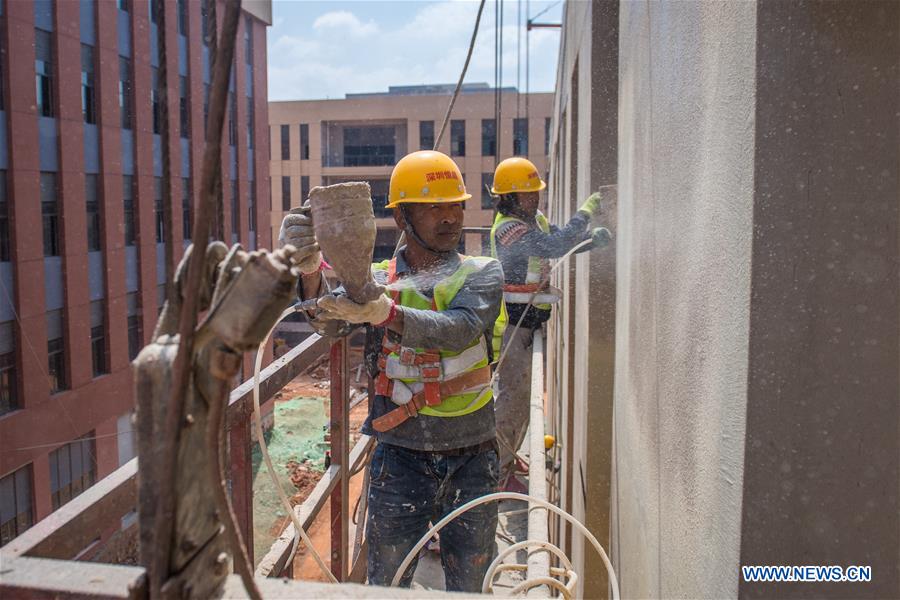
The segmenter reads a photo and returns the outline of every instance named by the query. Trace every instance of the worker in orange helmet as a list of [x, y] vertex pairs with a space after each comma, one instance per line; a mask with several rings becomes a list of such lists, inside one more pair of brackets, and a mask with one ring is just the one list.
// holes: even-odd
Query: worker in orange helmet
[[[471, 197], [466, 191], [460, 170], [451, 158], [437, 151], [417, 151], [399, 160], [391, 175], [388, 208], [394, 208], [394, 220], [408, 240], [393, 259], [371, 265], [375, 281], [393, 286], [376, 300], [360, 305], [345, 297], [322, 294], [322, 256], [315, 240], [310, 214], [288, 214], [282, 223], [281, 242], [298, 248], [295, 258], [302, 272], [302, 297], [319, 297], [318, 311], [309, 322], [320, 332], [327, 323], [367, 324], [366, 357], [370, 374], [375, 380], [375, 396], [362, 430], [379, 441], [371, 459], [366, 532], [368, 547], [367, 577], [370, 584], [389, 585], [400, 564], [432, 522], [474, 499], [497, 490], [499, 472], [490, 366], [503, 331], [502, 293], [503, 277], [499, 261], [486, 257], [466, 257], [457, 252], [463, 224], [463, 202]], [[440, 549], [447, 590], [478, 593], [493, 552], [498, 516], [495, 502], [475, 507], [441, 530]], [[399, 580], [402, 586], [410, 586], [417, 559]]]
[[509, 491], [523, 491], [523, 485], [512, 477], [516, 452], [523, 441], [528, 424], [531, 384], [532, 335], [550, 317], [552, 305], [560, 299], [560, 292], [549, 285], [550, 259], [560, 257], [585, 240], [592, 240], [582, 251], [607, 245], [611, 235], [605, 227], [589, 229], [593, 215], [599, 211], [601, 200], [600, 192], [592, 193], [562, 229], [551, 225], [539, 209], [540, 191], [547, 187], [533, 163], [525, 158], [513, 157], [500, 162], [496, 168], [490, 193], [497, 198], [497, 213], [490, 233], [491, 255], [502, 263], [505, 278], [504, 295], [510, 324], [503, 338], [504, 357], [498, 368], [496, 409], [497, 431], [501, 454], [501, 480]]

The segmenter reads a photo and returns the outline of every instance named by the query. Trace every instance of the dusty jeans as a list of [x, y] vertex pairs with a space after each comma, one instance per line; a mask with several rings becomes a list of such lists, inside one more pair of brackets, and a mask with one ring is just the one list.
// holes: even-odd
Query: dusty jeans
[[[405, 556], [428, 529], [430, 521], [435, 523], [448, 513], [471, 500], [496, 491], [498, 480], [498, 459], [496, 450], [492, 448], [473, 454], [454, 455], [413, 450], [380, 442], [371, 458], [366, 533], [368, 548], [367, 576], [370, 585], [388, 586]], [[452, 521], [440, 531], [441, 558], [448, 591], [480, 592], [483, 577], [494, 553], [498, 513], [497, 503], [493, 502], [477, 506]], [[417, 564], [417, 556], [401, 580], [402, 587], [409, 587]]]
[[524, 439], [528, 426], [530, 407], [532, 348], [534, 331], [523, 327], [514, 332], [515, 328], [511, 323], [504, 334], [503, 348], [506, 355], [499, 367], [497, 378], [497, 391], [495, 399], [495, 413], [497, 436], [500, 443], [500, 461], [501, 475], [505, 478], [506, 472], [512, 465], [514, 457], [509, 447], [518, 450]]

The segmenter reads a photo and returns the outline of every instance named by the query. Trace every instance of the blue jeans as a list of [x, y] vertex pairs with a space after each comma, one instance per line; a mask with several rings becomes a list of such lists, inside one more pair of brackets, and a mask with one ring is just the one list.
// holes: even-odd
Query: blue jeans
[[[388, 586], [402, 561], [418, 540], [428, 529], [430, 521], [435, 523], [448, 513], [471, 500], [496, 491], [499, 473], [497, 450], [492, 448], [474, 454], [454, 455], [412, 450], [388, 444], [378, 444], [371, 460], [366, 535], [368, 546], [367, 576], [369, 584]], [[440, 532], [441, 559], [448, 591], [480, 592], [483, 577], [494, 554], [498, 512], [497, 502], [490, 502], [471, 509], [446, 525]], [[400, 581], [403, 587], [409, 587], [417, 564], [417, 556]]]

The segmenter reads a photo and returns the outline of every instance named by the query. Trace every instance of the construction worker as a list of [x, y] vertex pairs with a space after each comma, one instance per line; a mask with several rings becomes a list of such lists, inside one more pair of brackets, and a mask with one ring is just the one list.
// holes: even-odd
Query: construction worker
[[[550, 224], [538, 208], [541, 190], [547, 188], [534, 164], [525, 158], [513, 157], [500, 162], [495, 170], [491, 192], [497, 199], [497, 213], [490, 233], [491, 255], [501, 261], [505, 277], [504, 294], [510, 324], [502, 340], [505, 355], [499, 367], [497, 394], [495, 409], [501, 460], [501, 480], [506, 488], [513, 491], [521, 491], [521, 484], [511, 476], [516, 452], [523, 441], [528, 426], [531, 384], [532, 342], [534, 331], [550, 318], [552, 303], [559, 301], [559, 292], [549, 286], [550, 259], [560, 257], [585, 240], [593, 240], [581, 251], [606, 245], [611, 234], [604, 227], [588, 230], [592, 217], [600, 207], [600, 193], [592, 194], [562, 229]], [[518, 331], [514, 326], [521, 321]]]
[[[502, 336], [501, 312], [503, 276], [499, 261], [486, 257], [465, 257], [456, 252], [463, 223], [463, 202], [469, 198], [458, 166], [447, 156], [435, 151], [412, 152], [398, 162], [391, 175], [388, 208], [393, 208], [395, 222], [408, 239], [394, 259], [371, 265], [376, 282], [390, 284], [389, 291], [374, 301], [359, 305], [348, 298], [322, 294], [322, 258], [314, 238], [309, 214], [287, 215], [282, 223], [281, 242], [298, 247], [304, 298], [320, 296], [318, 313], [310, 321], [317, 330], [334, 321], [368, 325], [366, 349], [369, 370], [375, 379], [377, 392], [362, 430], [379, 440], [371, 460], [366, 531], [368, 546], [368, 583], [388, 586], [402, 561], [432, 522], [471, 500], [497, 490], [499, 471], [489, 361]], [[496, 503], [486, 503], [464, 514], [441, 530], [440, 551], [448, 591], [478, 592], [493, 553], [497, 516]], [[409, 587], [417, 560], [413, 562], [400, 583]]]

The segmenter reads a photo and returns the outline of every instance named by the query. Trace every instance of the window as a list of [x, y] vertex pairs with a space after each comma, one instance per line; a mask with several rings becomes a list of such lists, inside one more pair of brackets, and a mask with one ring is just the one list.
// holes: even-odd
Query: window
[[188, 96], [188, 84], [186, 76], [179, 76], [179, 119], [180, 137], [186, 139], [190, 137], [189, 103]]
[[51, 172], [40, 172], [40, 188], [43, 228], [43, 244], [45, 256], [59, 256], [61, 252], [60, 233], [60, 221], [56, 174]]
[[105, 332], [105, 306], [102, 300], [92, 301], [90, 308], [91, 330], [91, 346], [93, 373], [94, 378], [100, 376], [109, 372], [109, 366]]
[[119, 10], [126, 11], [126, 12], [130, 11], [130, 0], [117, 0], [117, 5]]
[[47, 312], [48, 352], [48, 371], [51, 394], [67, 389], [67, 381], [65, 347], [63, 336], [63, 322], [61, 310]]
[[16, 370], [15, 337], [14, 323], [11, 321], [0, 324], [0, 415], [10, 412], [19, 408], [17, 398], [18, 396]]
[[343, 131], [343, 144], [344, 166], [389, 166], [394, 164], [396, 152], [395, 141], [397, 137], [395, 126], [371, 126], [369, 127], [345, 127]]
[[209, 24], [209, 2], [213, 1], [215, 0], [200, 0], [201, 20], [201, 27], [203, 42], [203, 46], [208, 46], [211, 39], [211, 34]]
[[183, 36], [187, 36], [187, 2], [190, 0], [176, 0], [177, 23], [178, 27], [178, 33]]
[[53, 509], [57, 509], [79, 495], [96, 482], [95, 448], [94, 431], [50, 453], [49, 458], [50, 465], [51, 497]]
[[497, 149], [496, 144], [496, 123], [495, 119], [482, 119], [481, 133], [482, 137], [482, 156], [496, 156]]
[[183, 239], [189, 242], [192, 238], [192, 201], [191, 178], [182, 178], [182, 213]]
[[248, 97], [247, 108], [247, 117], [248, 149], [252, 150], [255, 146], [255, 111], [252, 97]]
[[142, 348], [142, 329], [139, 315], [132, 315], [127, 318], [128, 337], [129, 357], [130, 360], [134, 360]]
[[248, 197], [248, 228], [250, 232], [256, 232], [256, 189], [253, 181], [249, 182]]
[[32, 495], [32, 469], [30, 464], [0, 479], [0, 546], [3, 546], [32, 526], [34, 522]]
[[52, 33], [36, 28], [35, 33], [35, 42], [36, 60], [35, 64], [37, 115], [45, 117], [54, 117], [53, 98], [54, 89], [53, 82], [52, 43]]
[[5, 110], [5, 87], [4, 83], [5, 79], [5, 74], [3, 70], [3, 63], [5, 62], [7, 53], [5, 39], [5, 33], [0, 30], [0, 110]]
[[434, 126], [434, 121], [419, 121], [419, 140], [420, 150], [433, 150], [435, 137]]
[[301, 193], [300, 204], [302, 205], [308, 199], [310, 191], [310, 180], [309, 176], [301, 176]]
[[134, 246], [136, 234], [135, 220], [134, 201], [133, 195], [134, 189], [133, 177], [128, 175], [123, 175], [123, 201], [124, 213], [123, 218], [124, 222], [125, 246]]
[[517, 118], [513, 120], [513, 154], [519, 156], [527, 156], [529, 151], [528, 148], [528, 120], [524, 118]]
[[250, 16], [245, 17], [244, 30], [245, 54], [245, 64], [252, 66], [253, 60], [253, 52], [254, 48], [253, 43], [253, 20]]
[[547, 117], [545, 120], [545, 125], [544, 154], [549, 155], [550, 136], [551, 128], [551, 118]]
[[0, 170], [0, 262], [11, 261], [10, 247], [11, 249], [9, 222], [9, 211], [7, 197], [7, 174], [6, 170]]
[[162, 177], [154, 177], [154, 202], [155, 224], [155, 237], [157, 243], [163, 243], [165, 240], [164, 203]]
[[229, 145], [235, 146], [237, 142], [237, 124], [236, 101], [235, 93], [229, 93], [228, 106], [228, 133]]
[[101, 250], [101, 230], [100, 207], [98, 197], [98, 176], [94, 174], [85, 174], [87, 225], [87, 239], [88, 251], [97, 251]]
[[240, 211], [237, 181], [231, 179], [231, 228], [233, 236], [240, 236]]
[[479, 235], [480, 239], [481, 251], [480, 251], [482, 256], [491, 256], [490, 233], [488, 232], [481, 232]]
[[481, 208], [487, 210], [492, 210], [494, 207], [492, 195], [490, 193], [490, 189], [492, 185], [493, 176], [493, 172], [485, 172], [481, 174]]
[[153, 134], [160, 135], [162, 128], [162, 107], [158, 91], [159, 79], [158, 69], [151, 66], [151, 102], [152, 130]]
[[280, 129], [281, 137], [281, 160], [290, 160], [290, 144], [289, 125], [281, 125]]
[[301, 160], [309, 160], [309, 124], [300, 124], [300, 142]]
[[82, 44], [81, 49], [81, 79], [82, 107], [83, 119], [85, 123], [96, 124], [96, 109], [94, 75], [94, 50], [92, 46], [86, 44]]
[[150, 0], [148, 4], [149, 4], [150, 21], [155, 24], [158, 24], [157, 17], [158, 12], [159, 8], [159, 0]]
[[132, 129], [133, 112], [132, 99], [133, 88], [132, 90], [131, 68], [130, 59], [120, 56], [119, 59], [119, 82], [118, 91], [121, 120], [121, 127], [124, 129]]
[[451, 120], [451, 156], [465, 156], [466, 152], [465, 143], [465, 120]]
[[282, 176], [282, 211], [289, 211], [291, 208], [291, 200], [290, 177]]

